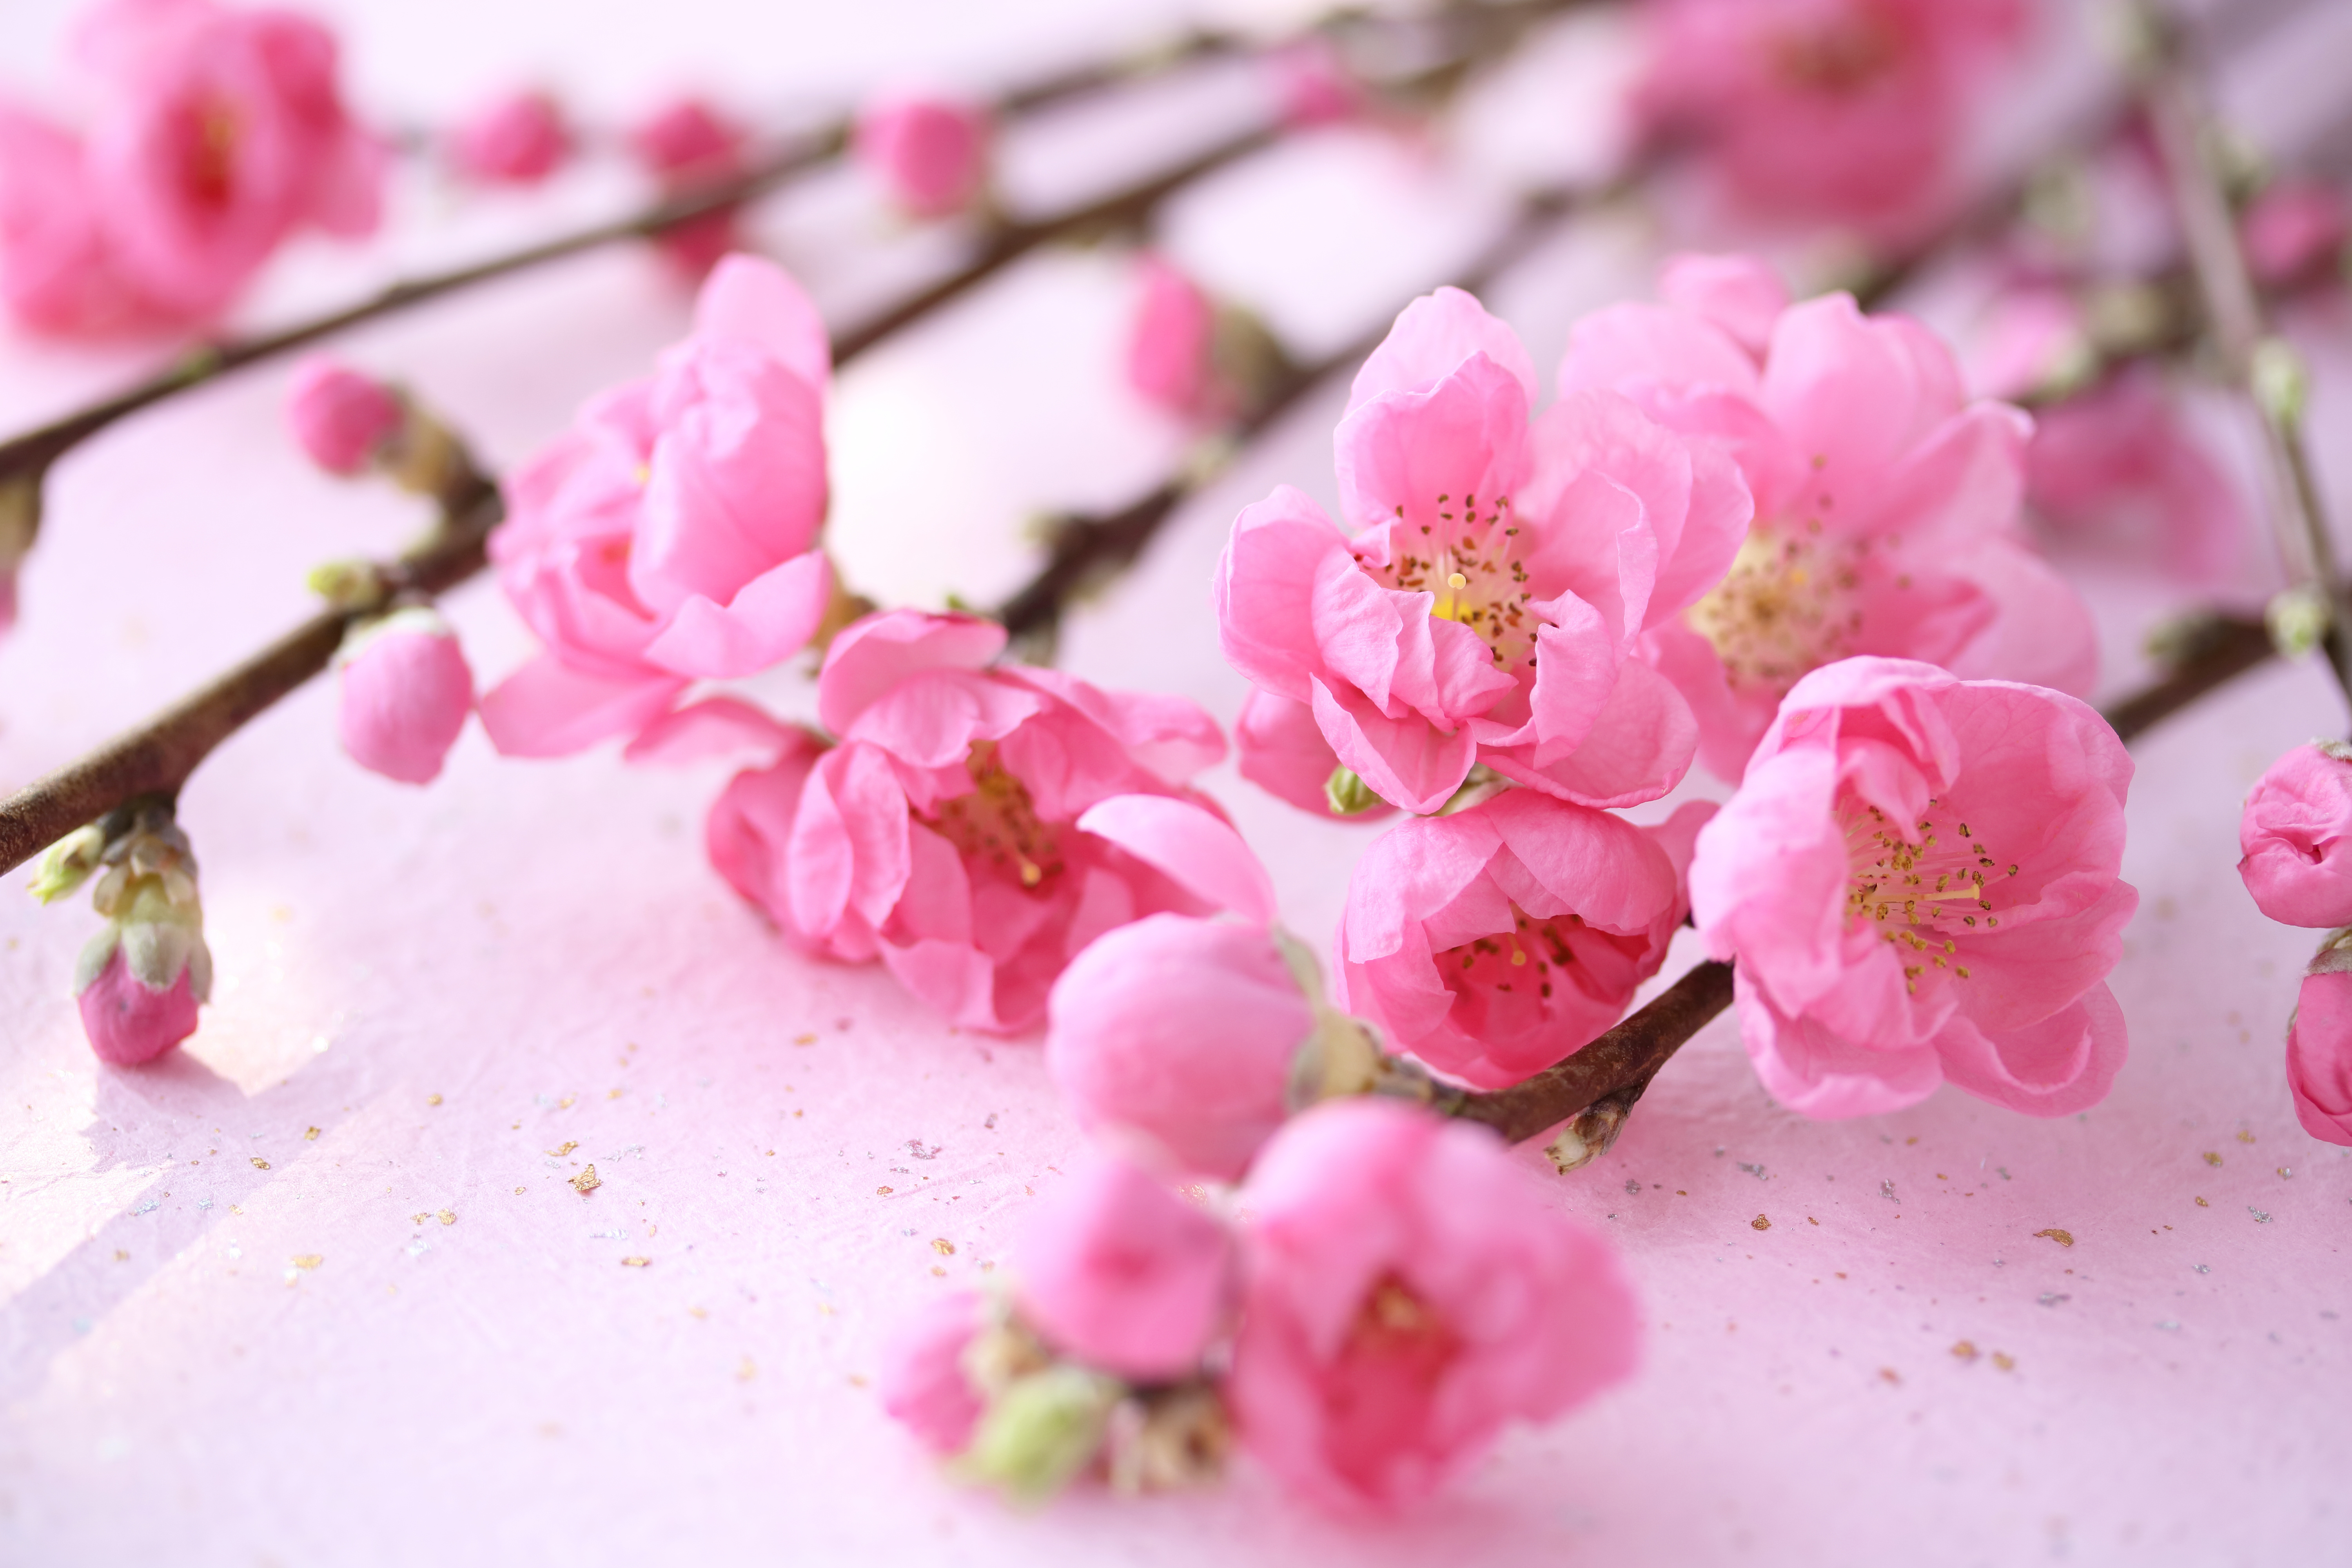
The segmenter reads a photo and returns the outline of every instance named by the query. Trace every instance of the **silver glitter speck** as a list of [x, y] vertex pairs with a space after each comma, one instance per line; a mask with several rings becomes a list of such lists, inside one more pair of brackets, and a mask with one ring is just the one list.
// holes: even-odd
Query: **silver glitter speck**
[[2254, 1218], [2257, 1223], [2269, 1223], [2272, 1219], [2272, 1215], [2252, 1205], [2248, 1205], [2248, 1211]]

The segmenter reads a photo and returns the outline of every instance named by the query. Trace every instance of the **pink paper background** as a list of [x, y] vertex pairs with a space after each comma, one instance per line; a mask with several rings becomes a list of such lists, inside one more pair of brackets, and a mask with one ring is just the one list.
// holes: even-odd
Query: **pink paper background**
[[[334, 748], [329, 684], [305, 689], [224, 749], [185, 792], [220, 982], [197, 1038], [152, 1070], [110, 1072], [89, 1058], [67, 993], [87, 902], [44, 910], [0, 880], [0, 1560], [13, 1563], [2293, 1563], [2347, 1561], [2352, 1159], [2295, 1128], [2277, 1046], [2310, 937], [2262, 921], [2233, 874], [2236, 805], [2270, 757], [2346, 718], [2316, 668], [2254, 676], [2140, 744], [2127, 872], [2143, 899], [2116, 980], [2135, 1048], [2111, 1100], [2085, 1116], [2037, 1123], [1948, 1091], [1904, 1115], [1824, 1125], [1783, 1113], [1759, 1091], [1726, 1019], [1675, 1062], [1606, 1161], [1564, 1180], [1527, 1150], [1528, 1178], [1615, 1237], [1643, 1290], [1652, 1333], [1639, 1380], [1552, 1428], [1517, 1433], [1436, 1506], [1382, 1525], [1331, 1523], [1287, 1502], [1245, 1464], [1220, 1493], [1126, 1503], [1087, 1492], [1026, 1517], [944, 1483], [878, 1413], [870, 1386], [877, 1336], [917, 1302], [980, 1279], [1076, 1143], [1030, 1041], [959, 1037], [881, 974], [790, 957], [702, 864], [699, 820], [724, 772], [502, 763], [469, 731], [441, 784], [415, 792], [360, 773]], [[127, 423], [60, 467], [17, 633], [0, 645], [0, 788], [13, 788], [167, 700], [306, 611], [302, 573], [320, 558], [393, 548], [421, 520], [406, 502], [310, 473], [276, 424], [282, 373], [263, 369]], [[1028, 513], [1124, 500], [1179, 454], [1181, 437], [1111, 394], [1120, 283], [1112, 259], [1050, 257], [850, 371], [834, 409], [837, 550], [860, 585], [897, 601], [994, 597], [1029, 569]], [[985, 85], [1156, 32], [1177, 3], [752, 6], [408, 3], [338, 4], [362, 97], [391, 119], [425, 122], [492, 84], [537, 77], [613, 115], [667, 82], [710, 81], [749, 107], [822, 101], [909, 70]], [[1287, 150], [1185, 201], [1160, 237], [1313, 353], [1344, 340], [1475, 248], [1506, 196], [1445, 164], [1341, 134]], [[645, 256], [613, 251], [384, 323], [351, 341], [352, 358], [404, 375], [506, 465], [681, 329], [685, 304]], [[1089, 679], [1192, 693], [1230, 721], [1243, 689], [1216, 657], [1205, 582], [1234, 510], [1281, 479], [1328, 494], [1332, 389], [1179, 519], [1143, 567], [1072, 620], [1062, 663]], [[258, 321], [619, 202], [622, 183], [592, 174], [533, 199], [472, 204], [420, 182], [376, 248], [289, 254], [253, 308]], [[891, 232], [852, 182], [834, 178], [775, 205], [761, 231], [845, 319], [952, 245]], [[1549, 247], [1494, 296], [1549, 365], [1579, 310], [1644, 287], [1655, 237], [1618, 216]], [[1075, 122], [1017, 145], [1009, 184], [1038, 202], [1122, 176], [1136, 145], [1210, 134], [1253, 90], [1228, 79], [1106, 131]], [[1271, 866], [1292, 924], [1327, 934], [1366, 830], [1304, 820], [1222, 772], [1212, 783]], [[2341, 2], [2307, 6], [2233, 69], [2225, 99], [2256, 132], [2293, 145], [2352, 32]], [[1484, 145], [1556, 168], [1595, 155], [1559, 76], [1492, 89]], [[131, 373], [133, 358], [0, 342], [0, 426], [14, 428]], [[2175, 592], [2113, 564], [2092, 577], [2121, 688], [2145, 622]], [[448, 606], [486, 679], [527, 651], [496, 590], [475, 584]], [[21, 0], [0, 16], [0, 69], [42, 82], [65, 10]], [[2342, 323], [2316, 321], [2322, 449], [2352, 435]], [[2097, 73], [2073, 57], [2020, 90], [2014, 119], [2063, 117]], [[1578, 23], [1554, 58], [1605, 76], [1611, 31]], [[806, 686], [788, 672], [763, 689], [805, 711]], [[565, 1183], [589, 1159], [605, 1184], [584, 1198]]]

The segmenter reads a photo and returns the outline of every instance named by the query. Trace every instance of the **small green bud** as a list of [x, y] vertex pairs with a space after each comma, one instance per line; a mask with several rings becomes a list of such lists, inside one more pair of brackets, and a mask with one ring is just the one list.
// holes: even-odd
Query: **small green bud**
[[1126, 1392], [1120, 1382], [1082, 1367], [1062, 1363], [1017, 1380], [1005, 1389], [982, 1417], [955, 1470], [964, 1478], [994, 1486], [1018, 1502], [1042, 1503], [1082, 1472], [1101, 1448], [1111, 1413]]
[[2250, 388], [2258, 405], [2274, 426], [2292, 426], [2303, 419], [2308, 398], [2308, 374], [2299, 354], [2283, 339], [2273, 337], [2264, 339], [2254, 350], [2249, 372]]
[[1380, 797], [1369, 787], [1359, 774], [1344, 766], [1336, 767], [1325, 784], [1325, 796], [1329, 809], [1333, 815], [1345, 817], [1357, 816], [1380, 805]]
[[43, 851], [26, 889], [43, 905], [54, 902], [79, 889], [98, 868], [106, 842], [104, 831], [94, 824], [77, 830]]
[[376, 565], [364, 560], [348, 559], [328, 562], [311, 569], [306, 580], [309, 589], [340, 610], [358, 609], [373, 604], [383, 596], [383, 584]]
[[2294, 658], [2312, 651], [2325, 635], [2330, 623], [2330, 611], [2325, 595], [2315, 585], [2305, 584], [2284, 590], [2272, 598], [2265, 609], [2265, 620], [2274, 647], [2282, 657]]

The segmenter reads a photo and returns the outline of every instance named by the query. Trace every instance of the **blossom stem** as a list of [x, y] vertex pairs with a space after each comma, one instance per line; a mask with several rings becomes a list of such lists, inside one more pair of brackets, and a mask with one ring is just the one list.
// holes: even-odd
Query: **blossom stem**
[[2140, 69], [2140, 98], [2158, 142], [2210, 336], [2226, 378], [2251, 405], [2260, 429], [2270, 483], [2272, 520], [2289, 574], [2318, 592], [2329, 612], [2320, 645], [2341, 689], [2352, 700], [2352, 613], [2313, 468], [2297, 387], [2282, 384], [2298, 380], [2301, 369], [2284, 342], [2273, 336], [2246, 257], [2221, 167], [2220, 138], [2185, 61], [2178, 31], [2150, 5], [2143, 8], [2149, 37]]

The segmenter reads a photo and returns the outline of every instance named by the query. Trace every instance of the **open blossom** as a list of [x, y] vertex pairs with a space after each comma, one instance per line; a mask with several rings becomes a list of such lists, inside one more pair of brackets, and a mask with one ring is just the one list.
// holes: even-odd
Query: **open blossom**
[[2322, 949], [2301, 984], [2297, 1006], [2289, 1023], [2286, 1057], [2287, 1079], [2299, 1122], [2313, 1138], [2352, 1147], [2352, 963], [2338, 943], [2344, 937], [2340, 932]]
[[1222, 1222], [1179, 1196], [1137, 1165], [1115, 1156], [1095, 1155], [1081, 1164], [1032, 1210], [1012, 1256], [1016, 1302], [1022, 1316], [1052, 1349], [1079, 1363], [1138, 1382], [1180, 1379], [1195, 1372], [1226, 1310], [1232, 1269], [1232, 1239]]
[[288, 10], [228, 8], [207, 0], [107, 0], [83, 21], [75, 38], [79, 59], [100, 89], [98, 109], [84, 138], [15, 109], [0, 110], [0, 292], [21, 321], [37, 330], [84, 333], [159, 322], [202, 322], [226, 308], [288, 236], [307, 226], [344, 237], [369, 232], [376, 222], [383, 150], [349, 114], [339, 93], [335, 39], [320, 24]]
[[1488, 1447], [1507, 1422], [1551, 1420], [1631, 1373], [1640, 1330], [1634, 1296], [1605, 1242], [1557, 1209], [1487, 1130], [1378, 1098], [1335, 1100], [1306, 1111], [1266, 1148], [1243, 1192], [1244, 1279], [1242, 1327], [1224, 1393], [1246, 1449], [1289, 1487], [1325, 1505], [1347, 1510], [1401, 1504], [1423, 1497]]
[[461, 121], [452, 134], [448, 153], [457, 171], [469, 179], [485, 184], [528, 185], [544, 181], [572, 153], [572, 137], [556, 100], [544, 91], [526, 90], [509, 93], [488, 101]]
[[1578, 803], [1608, 807], [1657, 797], [1678, 782], [1691, 759], [1696, 730], [1683, 697], [1640, 657], [1641, 637], [1704, 595], [1730, 563], [1749, 515], [1748, 497], [1731, 461], [1714, 443], [1685, 441], [1611, 391], [1566, 395], [1532, 424], [1533, 365], [1517, 338], [1466, 294], [1448, 288], [1412, 303], [1359, 374], [1336, 442], [1345, 535], [1304, 494], [1286, 487], [1241, 514], [1218, 570], [1216, 597], [1225, 657], [1258, 688], [1309, 708], [1339, 760], [1383, 799], [1417, 813], [1437, 810], [1479, 763], [1519, 783]]
[[989, 1309], [977, 1292], [963, 1291], [932, 1300], [893, 1334], [881, 1349], [877, 1388], [885, 1411], [904, 1426], [933, 1454], [950, 1455], [962, 1451], [983, 1412], [984, 1403], [963, 1365], [970, 1347], [987, 1327]]
[[405, 418], [399, 395], [383, 383], [325, 355], [308, 357], [296, 365], [290, 377], [286, 405], [287, 421], [298, 443], [315, 464], [329, 473], [345, 477], [358, 475], [399, 432]]
[[[669, 195], [687, 194], [743, 172], [750, 131], [723, 111], [699, 98], [687, 97], [662, 105], [631, 127], [626, 139], [631, 153]], [[730, 205], [665, 229], [656, 239], [663, 251], [688, 277], [700, 277], [737, 247], [736, 211]]]
[[822, 409], [831, 370], [827, 338], [813, 302], [772, 263], [740, 255], [719, 265], [702, 289], [690, 338], [664, 354], [657, 374], [593, 400], [573, 427], [507, 480], [508, 520], [490, 539], [489, 552], [509, 597], [546, 649], [484, 697], [481, 716], [494, 743], [508, 755], [564, 755], [612, 735], [635, 733], [669, 707], [693, 679], [741, 677], [772, 666], [807, 644], [830, 602], [833, 577], [817, 541], [828, 499]]
[[2352, 923], [2352, 747], [2336, 742], [2316, 742], [2287, 752], [2263, 775], [2248, 796], [2242, 817], [2240, 874], [2259, 909], [2270, 919], [2291, 925], [2327, 929]]
[[1712, 773], [1735, 781], [1784, 696], [1807, 671], [1851, 655], [1878, 655], [1935, 662], [1964, 677], [2018, 679], [2077, 693], [2095, 676], [2094, 627], [2078, 596], [2033, 551], [2018, 524], [2029, 419], [2014, 407], [1967, 399], [1951, 353], [1926, 329], [1903, 316], [1865, 317], [1843, 293], [1766, 310], [1778, 287], [1759, 263], [1692, 258], [1668, 266], [1663, 304], [1625, 303], [1596, 312], [1577, 326], [1560, 372], [1563, 389], [1611, 388], [1633, 399], [1657, 420], [1732, 453], [1754, 499], [1754, 523], [1725, 574], [1654, 632], [1649, 651], [1698, 716], [1701, 757]]
[[2096, 712], [2069, 696], [2017, 683], [1965, 680], [1916, 661], [1853, 658], [1816, 671], [1797, 684], [1755, 754], [1738, 794], [1700, 833], [1689, 884], [1696, 923], [1716, 958], [1737, 961], [1736, 997], [1745, 1045], [1767, 1089], [1794, 1110], [1822, 1118], [1885, 1111], [1917, 1102], [1946, 1080], [1995, 1103], [2039, 1116], [2079, 1110], [2103, 1098], [2126, 1051], [2123, 1017], [2105, 984], [2137, 897], [2118, 877], [2131, 760]]
[[1179, 699], [1108, 693], [1058, 671], [992, 663], [1006, 642], [1002, 626], [972, 617], [898, 611], [865, 617], [833, 640], [818, 684], [819, 716], [839, 742], [815, 756], [796, 749], [771, 768], [740, 774], [714, 807], [709, 837], [717, 867], [796, 943], [848, 962], [879, 958], [911, 992], [962, 1026], [1015, 1032], [1042, 1017], [1048, 989], [1070, 959], [1103, 932], [1159, 910], [1202, 914], [1225, 902], [1141, 839], [1130, 849], [1118, 819], [1090, 827], [1079, 819], [1114, 796], [1167, 796], [1228, 834], [1182, 784], [1223, 755], [1223, 737], [1199, 707]]
[[1973, 98], [1991, 65], [2020, 38], [2023, 11], [2017, 0], [1646, 0], [1650, 65], [1640, 109], [1659, 132], [1697, 143], [1735, 199], [1765, 214], [1845, 220], [1874, 232], [1906, 232], [1947, 200], [1950, 169]]
[[853, 137], [854, 154], [880, 182], [893, 201], [913, 216], [940, 218], [966, 209], [980, 195], [987, 180], [992, 129], [986, 110], [955, 100], [928, 94], [898, 92], [881, 95], [860, 112]]
[[1515, 1083], [1571, 1054], [1617, 1022], [1641, 983], [1657, 972], [1686, 909], [1681, 882], [1695, 834], [1713, 807], [1694, 803], [1660, 828], [1641, 828], [1617, 816], [1523, 790], [1511, 790], [1454, 816], [1411, 818], [1379, 839], [1359, 862], [1350, 879], [1339, 940], [1345, 1004], [1428, 1065], [1486, 1089]]
[[2052, 532], [2109, 541], [2119, 552], [2142, 558], [2153, 555], [2174, 578], [2205, 586], [2229, 575], [2239, 561], [2249, 528], [2237, 490], [2185, 419], [2157, 370], [2134, 366], [2089, 391], [2042, 410], [2028, 454], [2026, 505]]
[[474, 704], [472, 673], [452, 629], [428, 606], [410, 606], [352, 632], [337, 656], [340, 676], [339, 734], [346, 752], [369, 770], [399, 782], [424, 784], [436, 778]]

